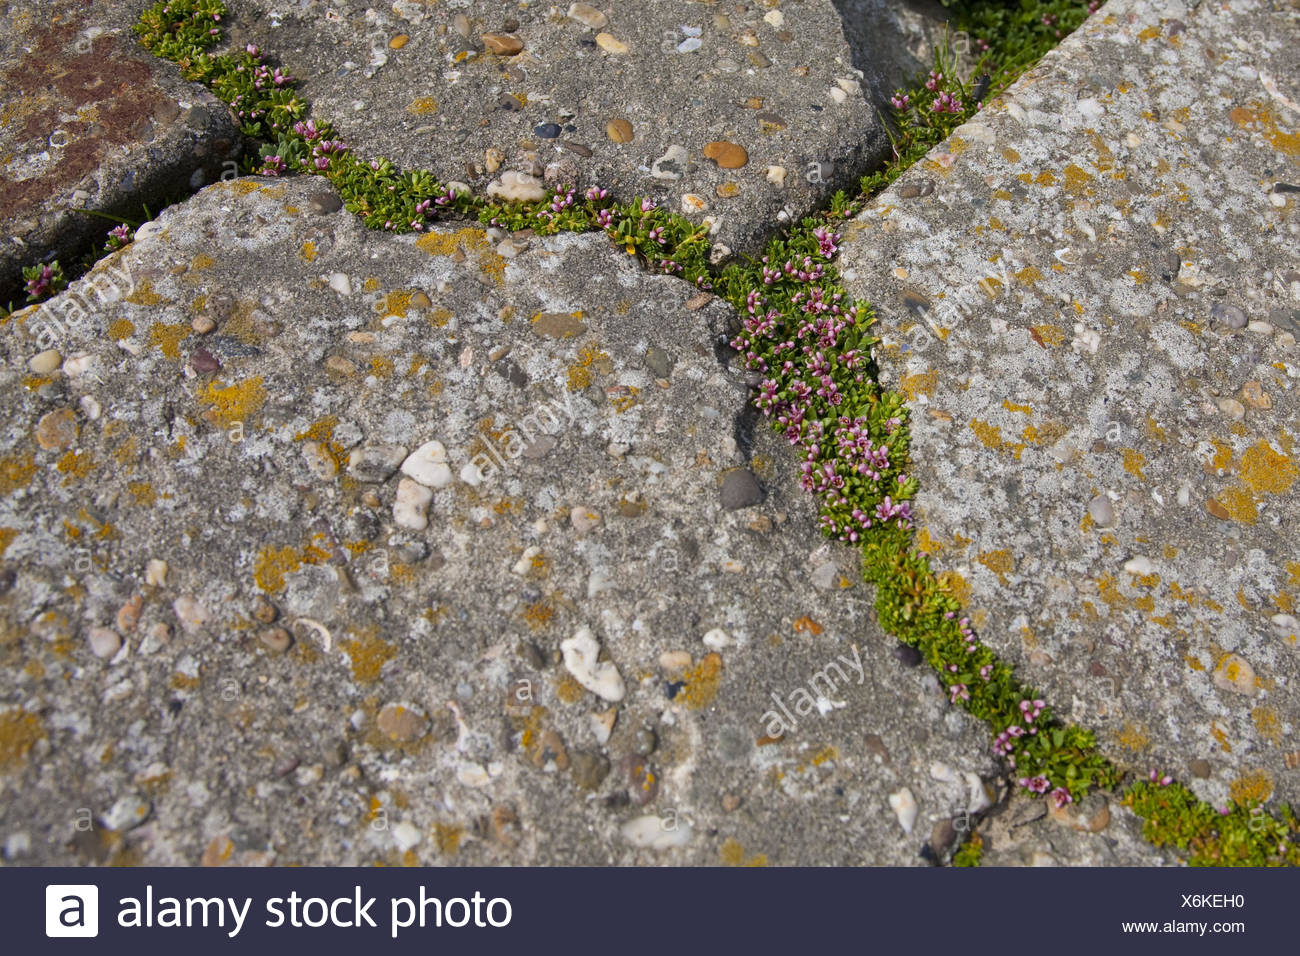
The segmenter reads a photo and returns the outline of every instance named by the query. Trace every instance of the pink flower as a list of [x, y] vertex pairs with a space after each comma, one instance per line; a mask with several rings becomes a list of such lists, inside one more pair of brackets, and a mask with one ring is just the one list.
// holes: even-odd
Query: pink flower
[[1056, 787], [1049, 795], [1053, 802], [1056, 809], [1060, 809], [1074, 801], [1067, 788], [1061, 787]]
[[1019, 784], [1032, 792], [1041, 794], [1046, 792], [1051, 788], [1050, 781], [1043, 775], [1038, 775], [1031, 778], [1026, 777], [1019, 780]]

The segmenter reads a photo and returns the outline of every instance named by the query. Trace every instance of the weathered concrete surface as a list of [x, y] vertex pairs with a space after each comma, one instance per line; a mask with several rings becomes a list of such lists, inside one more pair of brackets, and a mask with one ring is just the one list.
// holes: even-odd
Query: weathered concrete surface
[[482, 188], [511, 170], [527, 172], [554, 184], [604, 185], [623, 195], [648, 194], [697, 220], [712, 216], [719, 243], [751, 253], [789, 216], [802, 216], [840, 187], [850, 188], [889, 152], [888, 138], [875, 108], [929, 62], [929, 43], [942, 34], [942, 7], [859, 2], [844, 5], [856, 42], [850, 47], [838, 7], [827, 0], [746, 6], [662, 0], [645, 4], [605, 4], [570, 16], [570, 4], [525, 5], [495, 0], [472, 4], [396, 4], [389, 8], [294, 7], [262, 2], [246, 4], [231, 24], [233, 42], [256, 42], [279, 55], [320, 117], [334, 121], [346, 142], [366, 153]]
[[240, 136], [227, 107], [198, 85], [182, 82], [176, 66], [153, 57], [139, 46], [130, 30], [144, 3], [84, 3], [71, 0], [38, 0], [0, 8], [0, 229], [0, 292], [8, 293], [21, 283], [21, 268], [57, 256], [66, 261], [89, 243], [96, 243], [115, 223], [77, 209], [135, 217], [144, 202], [156, 210], [163, 196], [195, 188], [220, 177], [223, 162], [239, 152]]
[[[0, 654], [0, 832], [8, 860], [48, 863], [691, 862], [920, 864], [935, 822], [978, 806], [999, 772], [980, 724], [951, 707], [924, 666], [906, 666], [876, 627], [849, 551], [822, 545], [788, 451], [746, 413], [744, 376], [714, 354], [730, 310], [673, 278], [651, 277], [599, 235], [538, 241], [507, 262], [474, 227], [408, 238], [367, 232], [322, 180], [242, 180], [210, 187], [161, 218], [51, 305], [16, 313], [2, 342]], [[809, 687], [822, 706], [773, 742], [772, 693], [796, 708]], [[919, 813], [909, 836], [888, 803], [906, 787]], [[441, 441], [448, 469], [433, 454], [396, 472], [404, 453]], [[41, 334], [55, 334], [61, 355], [30, 367]], [[589, 627], [604, 660], [578, 645], [561, 646]], [[633, 825], [643, 838], [682, 846], [638, 849], [623, 831]], [[603, 744], [598, 715], [615, 723]]]
[[1296, 184], [1300, 182], [1300, 25], [1294, 3], [1192, 3], [1115, 0], [981, 115], [898, 181], [851, 226], [844, 259], [853, 290], [873, 300], [882, 315], [884, 379], [911, 396], [923, 544], [970, 610], [981, 635], [1069, 718], [1096, 729], [1108, 754], [1141, 773], [1159, 766], [1217, 805], [1231, 796], [1300, 797], [1300, 652], [1295, 604], [1300, 595], [1300, 558], [1294, 528], [1298, 503], [1300, 275]]

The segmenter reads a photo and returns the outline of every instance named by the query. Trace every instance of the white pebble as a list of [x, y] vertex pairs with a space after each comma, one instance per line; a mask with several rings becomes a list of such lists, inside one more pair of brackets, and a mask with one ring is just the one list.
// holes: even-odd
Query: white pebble
[[783, 187], [787, 172], [784, 167], [777, 165], [767, 166], [765, 177], [768, 182], [779, 187]]
[[157, 559], [152, 559], [147, 562], [145, 572], [145, 583], [150, 586], [160, 588], [165, 587], [166, 581], [166, 576], [169, 568], [168, 564], [165, 560]]
[[729, 634], [724, 630], [718, 628], [714, 628], [705, 633], [702, 638], [703, 643], [707, 646], [716, 650], [720, 650], [731, 645], [733, 642]]
[[189, 596], [181, 596], [173, 602], [173, 609], [186, 633], [193, 633], [199, 630], [208, 620], [208, 612], [199, 602]]
[[88, 643], [93, 654], [100, 659], [110, 659], [122, 648], [122, 639], [112, 628], [102, 627], [95, 627], [90, 629], [87, 636]]
[[102, 408], [99, 402], [93, 396], [85, 395], [79, 401], [79, 406], [89, 421], [97, 421], [100, 417], [102, 413]]
[[1155, 570], [1155, 565], [1148, 557], [1138, 555], [1125, 563], [1124, 569], [1127, 573], [1144, 576], [1152, 574]]
[[51, 374], [59, 368], [62, 361], [62, 355], [55, 349], [48, 349], [33, 356], [28, 363], [29, 370], [33, 373], [39, 375], [46, 375]]
[[783, 13], [779, 10], [773, 10], [764, 15], [763, 19], [767, 23], [774, 29], [779, 30], [783, 28], [785, 21]]
[[433, 495], [431, 490], [413, 479], [404, 477], [399, 481], [393, 511], [395, 523], [400, 527], [416, 531], [424, 530], [428, 525], [427, 509]]
[[446, 449], [441, 442], [434, 440], [421, 445], [405, 459], [400, 467], [402, 472], [421, 484], [431, 488], [438, 489], [448, 486], [454, 479], [447, 461]]
[[541, 548], [537, 546], [529, 546], [524, 551], [521, 557], [512, 568], [514, 574], [521, 576], [525, 575], [533, 566], [533, 562], [536, 557], [541, 554]]
[[888, 799], [890, 807], [895, 813], [899, 823], [906, 834], [911, 834], [918, 814], [918, 807], [911, 790], [905, 787], [902, 789], [889, 795]]
[[518, 171], [506, 171], [500, 178], [490, 183], [487, 188], [488, 197], [504, 199], [510, 201], [518, 200], [535, 201], [543, 199], [545, 195], [543, 183], [535, 177]]
[[347, 274], [340, 272], [334, 272], [329, 279], [329, 284], [332, 289], [341, 295], [348, 296], [352, 294], [353, 288], [350, 279]]
[[142, 824], [147, 818], [152, 808], [149, 801], [139, 796], [130, 795], [119, 798], [101, 818], [104, 825], [107, 829], [119, 832], [129, 830]]
[[418, 845], [421, 839], [421, 833], [414, 825], [407, 821], [401, 821], [393, 827], [391, 832], [398, 850], [404, 852], [413, 848]]
[[615, 665], [611, 662], [598, 660], [600, 647], [590, 628], [584, 627], [575, 632], [574, 636], [561, 642], [561, 649], [565, 667], [582, 686], [603, 699], [616, 703], [624, 698], [625, 691], [624, 683]]
[[687, 822], [673, 817], [670, 826], [667, 820], [656, 815], [645, 815], [628, 821], [621, 826], [620, 831], [623, 837], [635, 847], [659, 850], [688, 845], [692, 837], [692, 826]]

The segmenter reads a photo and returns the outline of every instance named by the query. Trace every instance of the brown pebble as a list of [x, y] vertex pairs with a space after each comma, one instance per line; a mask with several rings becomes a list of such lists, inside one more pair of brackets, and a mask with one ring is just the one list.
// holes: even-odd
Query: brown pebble
[[584, 158], [590, 158], [593, 154], [592, 149], [582, 144], [564, 140], [561, 144], [566, 150]]
[[118, 630], [124, 633], [132, 633], [139, 623], [143, 605], [143, 596], [135, 593], [119, 610], [116, 616], [116, 622]]
[[260, 642], [270, 651], [277, 654], [283, 653], [288, 650], [292, 643], [292, 637], [286, 629], [281, 627], [263, 629], [258, 635]]
[[685, 303], [686, 310], [695, 311], [700, 309], [713, 299], [713, 294], [706, 292], [702, 292], [694, 295]]
[[190, 362], [191, 367], [198, 373], [203, 374], [217, 371], [221, 366], [217, 358], [210, 353], [207, 349], [199, 348], [191, 355]]
[[253, 607], [252, 612], [253, 617], [260, 622], [265, 624], [269, 624], [275, 621], [278, 616], [278, 611], [275, 605], [263, 598], [258, 598]]
[[198, 316], [193, 320], [191, 324], [194, 331], [199, 334], [208, 334], [215, 330], [216, 324], [214, 320], [207, 316]]
[[609, 120], [606, 125], [606, 132], [609, 139], [616, 143], [624, 143], [631, 142], [634, 137], [634, 131], [630, 122], [626, 119], [618, 118]]
[[54, 451], [67, 449], [76, 441], [78, 434], [78, 425], [73, 411], [67, 408], [47, 413], [39, 420], [35, 433], [36, 440], [42, 449]]
[[1208, 512], [1213, 516], [1221, 520], [1229, 520], [1231, 516], [1225, 507], [1214, 498], [1208, 500], [1205, 507]]
[[1209, 761], [1201, 758], [1193, 759], [1189, 764], [1189, 769], [1193, 776], [1200, 779], [1205, 779], [1209, 777], [1212, 769]]
[[393, 742], [412, 742], [424, 736], [428, 729], [428, 719], [418, 708], [398, 703], [391, 703], [384, 706], [379, 713], [376, 721], [379, 730]]
[[417, 308], [429, 308], [432, 304], [427, 294], [421, 291], [417, 291], [412, 294], [410, 301], [411, 306]]
[[724, 811], [729, 813], [735, 811], [741, 805], [741, 797], [731, 793], [727, 793], [722, 796], [721, 804]]
[[399, 34], [391, 39], [388, 44], [390, 48], [395, 50], [403, 48], [409, 41], [410, 37], [404, 34]]
[[719, 168], [734, 169], [743, 167], [748, 161], [747, 151], [740, 145], [726, 141], [714, 141], [706, 145], [703, 152], [706, 157], [713, 160]]
[[506, 56], [512, 56], [521, 52], [525, 46], [519, 38], [510, 35], [486, 33], [482, 34], [481, 38], [488, 50], [495, 54]]

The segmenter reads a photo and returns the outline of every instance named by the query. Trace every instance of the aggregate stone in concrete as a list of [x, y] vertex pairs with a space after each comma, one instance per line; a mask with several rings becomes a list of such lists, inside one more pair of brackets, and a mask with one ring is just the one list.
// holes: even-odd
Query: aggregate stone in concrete
[[664, 0], [643, 4], [519, 4], [502, 0], [432, 5], [400, 2], [388, 7], [271, 4], [259, 1], [241, 5], [229, 25], [234, 43], [254, 42], [280, 57], [319, 117], [330, 119], [353, 148], [481, 189], [510, 171], [531, 173], [551, 185], [599, 183], [622, 196], [649, 195], [698, 221], [711, 218], [718, 243], [752, 254], [782, 221], [803, 216], [839, 188], [849, 188], [888, 154], [889, 141], [878, 111], [893, 90], [929, 66], [932, 44], [943, 34], [944, 12], [937, 4], [832, 3], [828, 0], [740, 5]]
[[[747, 411], [744, 375], [716, 350], [733, 313], [675, 278], [649, 276], [599, 234], [538, 240], [507, 262], [479, 227], [443, 227], [419, 237], [368, 233], [321, 180], [239, 180], [210, 186], [157, 221], [50, 304], [15, 313], [3, 342], [3, 427], [0, 431], [0, 658], [0, 827], [12, 858], [31, 863], [626, 863], [921, 864], [935, 822], [982, 808], [1002, 791], [983, 727], [947, 703], [932, 673], [900, 663], [877, 628], [850, 552], [822, 543], [788, 451]], [[724, 499], [721, 488], [744, 468], [764, 492]]]
[[1300, 796], [1299, 554], [1294, 528], [1300, 491], [1297, 334], [1300, 330], [1299, 183], [1300, 24], [1294, 3], [1193, 3], [1114, 0], [978, 117], [912, 169], [850, 225], [844, 260], [852, 290], [874, 301], [881, 315], [883, 377], [910, 398], [921, 521], [920, 542], [989, 643], [1068, 718], [1095, 729], [1107, 754], [1142, 775], [1157, 767], [1187, 783], [1206, 800]]
[[92, 243], [97, 244], [115, 222], [93, 213], [138, 217], [141, 204], [147, 203], [156, 211], [163, 196], [186, 192], [217, 179], [241, 143], [236, 126], [226, 106], [201, 87], [181, 80], [177, 66], [157, 59], [140, 47], [130, 29], [144, 3], [83, 3], [70, 0], [38, 0], [32, 3], [8, 4], [0, 12], [0, 209], [0, 293], [20, 303], [21, 267], [61, 257], [65, 264]]

